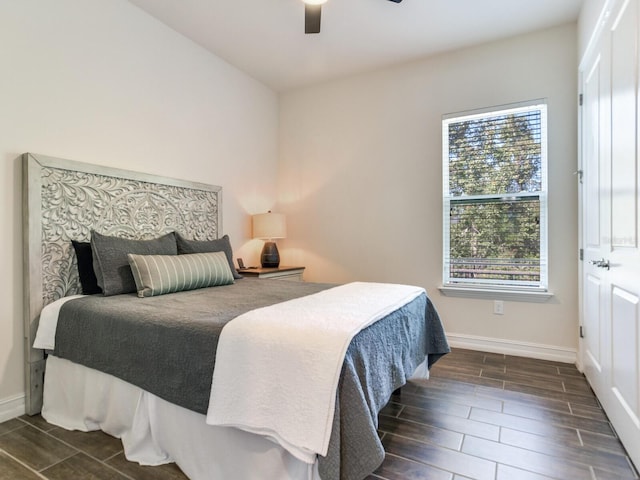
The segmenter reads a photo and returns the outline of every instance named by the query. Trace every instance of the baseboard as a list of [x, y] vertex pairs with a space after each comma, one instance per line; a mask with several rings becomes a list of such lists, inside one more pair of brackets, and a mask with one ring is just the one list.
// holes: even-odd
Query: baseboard
[[0, 423], [4, 422], [13, 418], [21, 416], [25, 414], [25, 395], [21, 395], [16, 397], [4, 399], [0, 399]]
[[554, 361], [573, 364], [577, 363], [577, 351], [574, 349], [550, 345], [538, 344], [494, 338], [483, 337], [461, 334], [447, 333], [448, 342], [452, 347], [518, 356]]

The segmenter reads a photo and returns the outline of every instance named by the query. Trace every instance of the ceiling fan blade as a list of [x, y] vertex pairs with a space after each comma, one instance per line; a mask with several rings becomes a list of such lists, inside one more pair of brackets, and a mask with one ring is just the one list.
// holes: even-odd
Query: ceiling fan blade
[[400, 3], [403, 1], [401, 0], [389, 0], [396, 3]]
[[321, 16], [321, 9], [322, 5], [315, 5], [305, 4], [305, 34], [312, 34], [320, 32]]

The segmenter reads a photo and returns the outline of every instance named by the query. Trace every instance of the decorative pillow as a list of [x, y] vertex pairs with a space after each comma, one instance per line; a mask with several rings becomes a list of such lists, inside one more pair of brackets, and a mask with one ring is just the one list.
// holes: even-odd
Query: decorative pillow
[[234, 284], [234, 279], [224, 252], [212, 252], [210, 253], [198, 253], [174, 256], [170, 255], [143, 255], [129, 254], [128, 259], [136, 284], [139, 297], [147, 297], [207, 287]]
[[102, 293], [102, 289], [98, 286], [96, 277], [93, 266], [92, 248], [90, 242], [81, 242], [72, 240], [72, 244], [76, 254], [79, 278], [83, 294], [88, 295], [99, 293]]
[[135, 292], [137, 287], [128, 262], [127, 253], [148, 255], [177, 255], [177, 248], [175, 236], [173, 232], [155, 239], [147, 240], [133, 240], [99, 234], [98, 232], [92, 231], [91, 236], [91, 241], [93, 252], [93, 265], [98, 285], [102, 288], [104, 296]]
[[176, 235], [178, 254], [187, 254], [200, 253], [217, 252], [221, 251], [225, 253], [234, 279], [244, 278], [236, 270], [233, 263], [233, 253], [228, 234], [218, 239], [205, 241], [189, 240], [181, 236], [177, 231]]

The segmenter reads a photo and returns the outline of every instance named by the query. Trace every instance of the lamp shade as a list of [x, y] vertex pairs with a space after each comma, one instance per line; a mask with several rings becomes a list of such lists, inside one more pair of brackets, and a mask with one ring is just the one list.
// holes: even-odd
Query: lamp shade
[[252, 215], [252, 226], [253, 238], [264, 239], [269, 239], [286, 238], [286, 219], [284, 214], [272, 213], [268, 213]]

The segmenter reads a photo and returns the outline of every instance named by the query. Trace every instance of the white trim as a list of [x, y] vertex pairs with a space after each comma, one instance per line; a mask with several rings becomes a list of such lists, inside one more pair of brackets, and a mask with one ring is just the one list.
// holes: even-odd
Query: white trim
[[[546, 291], [549, 285], [548, 270], [548, 164], [548, 100], [544, 98], [503, 106], [499, 109], [489, 108], [443, 115], [442, 120], [443, 210], [443, 283], [447, 288], [453, 282], [470, 286], [482, 288], [483, 284], [496, 285], [496, 289], [501, 289], [500, 284], [510, 287], [521, 287], [525, 289], [530, 286]], [[457, 278], [450, 278], [451, 246], [451, 228], [450, 215], [452, 204], [468, 200], [499, 199], [506, 197], [538, 197], [540, 212], [539, 224], [540, 228], [539, 258], [540, 276], [538, 282], [523, 282], [515, 280], [501, 281], [494, 279], [481, 280]], [[524, 112], [540, 112], [540, 190], [535, 191], [521, 192], [515, 195], [505, 192], [492, 194], [452, 196], [450, 189], [450, 176], [449, 125], [474, 120], [489, 120], [509, 114], [515, 114]], [[467, 296], [451, 291], [450, 296]], [[522, 297], [515, 300], [522, 301], [527, 301]]]
[[518, 356], [554, 361], [571, 364], [575, 364], [577, 360], [577, 350], [569, 348], [557, 346], [515, 341], [503, 339], [452, 333], [447, 333], [448, 342], [452, 347]]
[[482, 288], [479, 286], [456, 286], [446, 285], [437, 287], [442, 295], [453, 297], [516, 301], [534, 303], [542, 303], [546, 302], [554, 296], [553, 292], [539, 289], [535, 289], [527, 290], [523, 288], [518, 289]]
[[617, 0], [605, 0], [604, 4], [599, 14], [598, 19], [592, 31], [579, 64], [579, 71], [583, 71], [585, 64], [595, 49], [602, 33], [614, 7]]
[[4, 399], [0, 399], [0, 423], [4, 422], [11, 419], [21, 416], [25, 414], [25, 395], [23, 394], [18, 396], [10, 398]]

